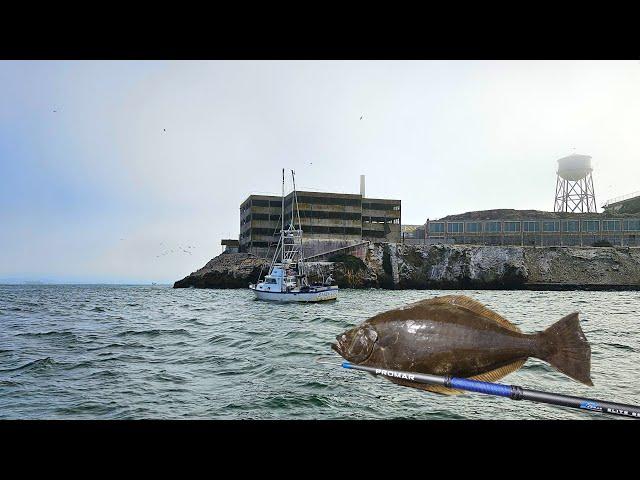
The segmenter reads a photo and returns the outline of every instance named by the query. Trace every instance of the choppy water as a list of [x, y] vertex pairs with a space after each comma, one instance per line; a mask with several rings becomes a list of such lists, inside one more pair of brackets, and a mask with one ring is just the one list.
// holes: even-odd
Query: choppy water
[[[278, 304], [254, 301], [250, 291], [178, 289], [162, 286], [0, 286], [0, 418], [25, 419], [87, 418], [92, 419], [171, 418], [242, 419], [366, 419], [387, 418], [450, 419], [593, 419], [601, 416], [573, 410], [471, 394], [449, 398], [395, 385], [383, 379], [339, 368], [341, 360], [329, 347], [336, 335], [376, 313], [425, 298], [457, 292], [424, 291], [342, 290], [337, 302], [318, 304]], [[524, 367], [503, 381], [531, 388], [635, 404], [640, 403], [640, 292], [577, 292], [467, 291], [462, 293], [472, 296], [519, 325], [524, 332], [539, 331], [573, 310], [581, 311], [582, 327], [592, 346], [592, 377], [596, 387], [588, 388], [553, 370], [541, 361], [530, 359]], [[334, 367], [314, 362], [318, 355], [334, 356]]]

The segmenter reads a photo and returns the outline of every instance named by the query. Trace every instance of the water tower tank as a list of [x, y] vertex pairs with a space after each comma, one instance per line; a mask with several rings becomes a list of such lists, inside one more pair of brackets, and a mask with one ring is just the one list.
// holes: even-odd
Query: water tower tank
[[558, 169], [557, 174], [563, 179], [575, 182], [583, 179], [593, 171], [591, 164], [591, 156], [585, 155], [573, 154], [558, 160]]

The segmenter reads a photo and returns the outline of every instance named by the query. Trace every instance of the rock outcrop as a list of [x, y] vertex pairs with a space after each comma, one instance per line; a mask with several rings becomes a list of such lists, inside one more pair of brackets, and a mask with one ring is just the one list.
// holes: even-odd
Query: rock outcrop
[[204, 267], [192, 273], [186, 277], [174, 283], [174, 288], [185, 288], [189, 287], [202, 288], [247, 288], [249, 284], [256, 281], [262, 268], [268, 269], [270, 263], [263, 259], [247, 253], [223, 253], [208, 262]]
[[[371, 243], [363, 259], [346, 255], [335, 259], [340, 261], [306, 263], [310, 281], [322, 281], [330, 273], [341, 288], [432, 289], [640, 289], [640, 248], [608, 247], [530, 247], [508, 246], [434, 245], [413, 245], [382, 243]], [[246, 287], [256, 279], [262, 267], [267, 268], [269, 262], [247, 254], [223, 254], [211, 260], [204, 268], [175, 283], [174, 287], [223, 288]]]

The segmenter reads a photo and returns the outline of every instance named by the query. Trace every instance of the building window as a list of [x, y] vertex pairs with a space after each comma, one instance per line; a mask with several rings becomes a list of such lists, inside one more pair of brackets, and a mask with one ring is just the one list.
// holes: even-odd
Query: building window
[[640, 220], [624, 220], [624, 230], [627, 231], [640, 231]]
[[599, 221], [597, 220], [586, 220], [582, 221], [582, 231], [585, 232], [597, 232], [600, 230]]
[[463, 229], [464, 223], [462, 222], [454, 222], [452, 223], [447, 223], [447, 232], [450, 233], [463, 233], [464, 227]]
[[559, 226], [559, 221], [543, 221], [543, 232], [558, 232], [560, 231]]
[[298, 195], [297, 197], [298, 203], [303, 204], [303, 203], [319, 205], [331, 205], [354, 206], [361, 207], [359, 206], [364, 206], [362, 203], [360, 198], [336, 197], [328, 196], [321, 196]]
[[579, 230], [579, 220], [566, 220], [562, 222], [563, 231], [566, 232], [578, 232]]
[[429, 233], [443, 233], [444, 231], [444, 225], [443, 221], [438, 223], [430, 223], [428, 226]]
[[619, 231], [620, 229], [620, 221], [618, 220], [603, 220], [602, 223], [602, 227], [603, 231]]
[[481, 226], [482, 224], [479, 222], [469, 222], [465, 224], [465, 229], [467, 233], [479, 233], [482, 231]]
[[523, 231], [526, 232], [539, 232], [539, 223], [535, 221], [524, 221], [523, 224]]
[[504, 222], [504, 231], [512, 233], [516, 232], [520, 232], [520, 222], [516, 221], [508, 221]]
[[492, 222], [487, 222], [485, 225], [485, 231], [488, 233], [493, 233], [500, 232], [501, 230], [501, 226], [500, 222], [496, 221], [490, 221]]

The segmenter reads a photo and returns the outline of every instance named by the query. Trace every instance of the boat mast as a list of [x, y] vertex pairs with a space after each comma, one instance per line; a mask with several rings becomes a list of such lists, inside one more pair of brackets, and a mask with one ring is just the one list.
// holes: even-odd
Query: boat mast
[[298, 254], [298, 258], [297, 262], [298, 266], [298, 273], [303, 275], [304, 271], [303, 255], [302, 234], [302, 230], [300, 218], [299, 209], [297, 198], [297, 192], [295, 184], [295, 174], [294, 170], [291, 170], [292, 176], [293, 191], [292, 202], [292, 226], [295, 224], [294, 213], [293, 209], [294, 205], [297, 214], [298, 222], [298, 226], [296, 230], [299, 239]]
[[291, 228], [295, 230], [295, 220], [294, 215], [295, 209], [294, 211], [295, 203], [295, 181], [294, 172], [295, 171], [291, 170], [292, 176], [292, 184], [293, 188], [292, 197], [292, 202], [291, 223]]
[[284, 253], [284, 206], [285, 194], [284, 196], [285, 188], [285, 170], [283, 167], [282, 172], [282, 192], [281, 227], [281, 263], [285, 264], [284, 263], [285, 254]]

